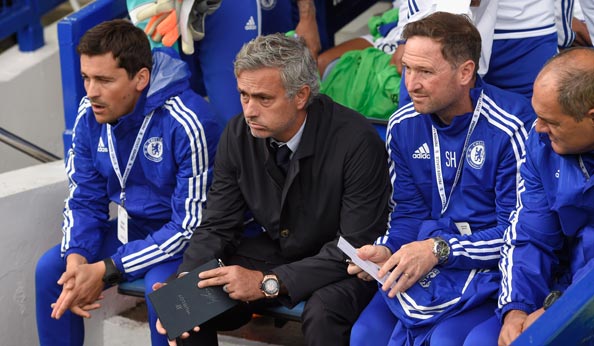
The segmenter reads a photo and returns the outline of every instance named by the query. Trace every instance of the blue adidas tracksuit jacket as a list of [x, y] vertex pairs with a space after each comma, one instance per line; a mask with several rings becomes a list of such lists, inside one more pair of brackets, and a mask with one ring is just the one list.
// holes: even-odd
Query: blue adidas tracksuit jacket
[[[454, 118], [451, 124], [445, 125], [434, 115], [420, 114], [414, 110], [412, 103], [402, 106], [390, 119], [387, 132], [387, 147], [389, 154], [389, 166], [393, 189], [393, 210], [390, 216], [388, 233], [377, 241], [394, 252], [409, 242], [440, 236], [450, 244], [451, 251], [448, 261], [443, 265], [438, 265], [408, 290], [392, 299], [382, 292], [390, 309], [406, 328], [425, 327], [447, 317], [483, 303], [487, 298], [496, 296], [500, 275], [496, 269], [503, 243], [503, 232], [509, 224], [509, 216], [516, 203], [516, 191], [527, 132], [526, 128], [536, 117], [528, 101], [522, 96], [493, 87], [478, 79], [470, 94], [475, 108], [480, 111], [476, 125], [467, 141], [466, 150], [462, 152], [473, 116], [472, 112]], [[444, 212], [436, 178], [435, 151], [432, 128], [437, 132], [445, 193], [451, 199]], [[471, 229], [461, 233], [455, 223], [467, 223]], [[459, 179], [452, 192], [452, 187], [459, 165], [461, 168]], [[480, 97], [482, 107], [476, 106]], [[404, 330], [402, 340], [407, 338]]]
[[[181, 257], [192, 232], [200, 223], [210, 181], [215, 152], [222, 127], [207, 103], [189, 89], [190, 72], [184, 62], [172, 58], [176, 53], [169, 49], [156, 49], [153, 55], [154, 61], [150, 85], [139, 100], [133, 112], [123, 117], [112, 127], [115, 151], [123, 174], [133, 145], [145, 116], [154, 111], [141, 143], [140, 149], [126, 183], [125, 207], [132, 221], [145, 232], [144, 239], [134, 240], [120, 246], [112, 257], [119, 270], [124, 273], [125, 279], [130, 280], [140, 277], [153, 265], [163, 261]], [[70, 192], [65, 204], [61, 253], [65, 257], [72, 253], [81, 254], [91, 262], [101, 260], [97, 255], [103, 237], [102, 233], [108, 231], [108, 205], [110, 201], [119, 204], [121, 188], [111, 163], [108, 148], [107, 125], [96, 122], [89, 100], [85, 97], [81, 101], [73, 132], [73, 144], [68, 154], [67, 169]]]
[[505, 232], [505, 244], [502, 250], [500, 268], [503, 275], [499, 304], [499, 316], [502, 317], [508, 310], [520, 310], [530, 313], [542, 306], [545, 296], [553, 289], [563, 290], [573, 282], [577, 282], [582, 276], [594, 267], [594, 179], [586, 177], [592, 174], [594, 166], [594, 152], [585, 153], [581, 155], [587, 175], [582, 170], [579, 163], [579, 155], [558, 155], [553, 151], [547, 134], [540, 134], [533, 130], [530, 135], [526, 144], [526, 159], [521, 168], [521, 181], [518, 187], [518, 203], [511, 225]]

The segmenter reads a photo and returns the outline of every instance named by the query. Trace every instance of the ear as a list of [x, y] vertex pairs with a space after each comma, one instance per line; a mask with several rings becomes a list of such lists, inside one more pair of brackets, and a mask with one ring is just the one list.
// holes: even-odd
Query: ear
[[146, 88], [149, 83], [150, 79], [150, 71], [145, 67], [144, 67], [138, 71], [134, 78], [136, 79], [136, 88], [138, 91], [142, 91]]
[[298, 110], [302, 110], [306, 107], [311, 91], [310, 87], [307, 85], [303, 85], [300, 89], [296, 94], [294, 97], [295, 102]]
[[589, 109], [586, 114], [586, 118], [590, 123], [590, 125], [594, 127], [594, 107], [593, 109]]
[[464, 85], [470, 84], [474, 79], [475, 75], [475, 70], [476, 66], [474, 62], [471, 60], [467, 60], [459, 66], [460, 82]]

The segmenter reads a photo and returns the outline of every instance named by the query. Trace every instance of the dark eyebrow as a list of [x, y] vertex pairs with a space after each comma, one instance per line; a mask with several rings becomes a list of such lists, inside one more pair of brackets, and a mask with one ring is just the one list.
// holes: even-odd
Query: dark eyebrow
[[559, 125], [559, 122], [555, 121], [552, 121], [537, 115], [538, 120], [540, 120], [546, 122], [548, 124], [555, 125]]
[[81, 76], [84, 78], [93, 78], [97, 80], [104, 81], [111, 81], [115, 80], [115, 78], [111, 76], [97, 75], [99, 76], [90, 76], [83, 72], [81, 72]]
[[249, 95], [250, 97], [257, 98], [268, 98], [272, 97], [272, 95], [265, 93], [260, 92], [254, 93], [251, 94], [245, 91], [238, 88], [239, 93], [242, 94]]

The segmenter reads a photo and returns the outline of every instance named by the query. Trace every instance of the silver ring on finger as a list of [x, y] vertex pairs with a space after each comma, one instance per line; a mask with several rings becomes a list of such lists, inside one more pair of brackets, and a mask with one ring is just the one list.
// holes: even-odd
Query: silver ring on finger
[[224, 292], [228, 294], [229, 294], [228, 286], [229, 285], [225, 284], [222, 289], [223, 289]]

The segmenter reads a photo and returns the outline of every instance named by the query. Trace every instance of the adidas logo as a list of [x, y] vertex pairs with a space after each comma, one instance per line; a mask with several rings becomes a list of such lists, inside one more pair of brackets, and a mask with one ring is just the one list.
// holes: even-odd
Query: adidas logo
[[245, 29], [246, 31], [251, 30], [257, 30], [257, 27], [254, 19], [251, 15], [245, 26]]
[[97, 152], [108, 152], [108, 150], [105, 146], [103, 141], [101, 137], [100, 138], [99, 143], [97, 148]]
[[415, 159], [430, 159], [429, 147], [427, 143], [425, 143], [422, 145], [416, 150], [415, 151], [412, 156]]

